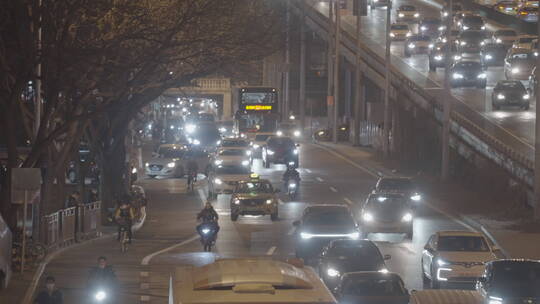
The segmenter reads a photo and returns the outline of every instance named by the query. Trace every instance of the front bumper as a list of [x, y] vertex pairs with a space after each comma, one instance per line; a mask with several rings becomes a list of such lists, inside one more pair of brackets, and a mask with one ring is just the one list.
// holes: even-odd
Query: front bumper
[[401, 41], [406, 40], [407, 36], [407, 34], [405, 33], [393, 33], [393, 36], [390, 36], [391, 40], [394, 41]]
[[464, 265], [446, 265], [437, 268], [436, 277], [435, 279], [440, 282], [447, 283], [469, 283], [474, 284], [477, 280], [483, 273], [485, 268], [484, 265], [477, 265], [468, 267]]
[[529, 100], [517, 97], [507, 97], [504, 99], [499, 99], [495, 97], [492, 97], [492, 105], [499, 106], [503, 105], [514, 106], [522, 106], [529, 105]]
[[525, 71], [517, 73], [512, 73], [511, 71], [507, 73], [506, 74], [508, 79], [511, 80], [528, 80], [531, 73], [532, 72], [528, 70], [526, 71]]
[[463, 79], [452, 79], [451, 82], [453, 86], [482, 86], [486, 83], [486, 79], [479, 79], [477, 78], [473, 79], [469, 79], [465, 78]]
[[298, 165], [298, 158], [295, 154], [295, 156], [291, 156], [287, 154], [278, 154], [268, 155], [267, 153], [266, 158], [267, 162], [268, 162], [276, 164], [289, 164], [287, 163], [291, 161], [295, 162], [296, 165]]
[[277, 203], [266, 204], [265, 202], [257, 204], [250, 204], [240, 203], [239, 205], [231, 204], [231, 213], [242, 215], [268, 215], [277, 213], [278, 208]]
[[147, 166], [145, 169], [145, 174], [149, 176], [171, 177], [175, 176], [176, 172], [176, 168], [170, 168], [166, 166], [164, 166], [160, 169], [153, 169], [156, 167], [151, 166]]
[[413, 227], [413, 222], [412, 220], [408, 222], [401, 221], [389, 222], [375, 221], [367, 222], [363, 221], [361, 228], [363, 233], [408, 233], [412, 231]]

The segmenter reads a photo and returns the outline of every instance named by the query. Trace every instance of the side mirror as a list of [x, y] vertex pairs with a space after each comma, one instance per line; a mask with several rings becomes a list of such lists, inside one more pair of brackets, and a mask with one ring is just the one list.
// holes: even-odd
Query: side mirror
[[300, 221], [298, 220], [295, 221], [291, 224], [296, 227], [300, 225]]
[[424, 247], [424, 250], [431, 251], [432, 249], [430, 245], [428, 244], [427, 243]]
[[385, 255], [384, 256], [384, 260], [390, 260], [391, 259], [391, 255], [387, 254]]

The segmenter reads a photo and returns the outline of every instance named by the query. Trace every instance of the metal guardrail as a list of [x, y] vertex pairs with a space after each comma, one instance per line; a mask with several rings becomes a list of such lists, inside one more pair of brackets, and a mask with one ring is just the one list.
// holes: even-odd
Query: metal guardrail
[[[472, 148], [478, 153], [498, 164], [517, 179], [532, 188], [533, 164], [532, 160], [533, 148], [521, 142], [499, 126], [463, 104], [460, 100], [453, 98], [454, 110], [451, 115], [452, 123], [452, 135], [459, 139], [459, 141]], [[434, 92], [430, 92], [402, 73], [396, 65], [402, 64], [401, 59], [397, 58], [391, 68], [393, 96], [398, 92], [412, 101], [421, 108], [432, 114], [437, 122], [441, 122], [442, 105]], [[365, 42], [359, 51], [362, 59], [362, 68], [368, 77], [380, 85], [384, 80], [384, 58], [379, 54], [385, 54], [371, 48], [383, 49], [377, 45], [368, 46], [369, 37], [362, 37]], [[326, 30], [328, 26], [327, 17], [306, 4], [306, 15], [308, 25], [322, 37], [327, 38]], [[342, 28], [342, 41], [344, 54], [351, 62], [355, 62], [356, 40], [347, 30]], [[511, 144], [505, 143], [485, 130], [487, 129], [501, 137], [505, 137]], [[295, 3], [292, 10], [297, 14], [301, 15], [301, 9]], [[422, 78], [431, 81], [437, 89], [439, 85], [417, 72]]]
[[81, 229], [80, 234], [81, 238], [85, 239], [95, 237], [100, 234], [101, 224], [101, 202], [94, 202], [94, 203], [83, 205], [79, 207], [79, 211], [81, 215], [80, 220], [81, 218]]

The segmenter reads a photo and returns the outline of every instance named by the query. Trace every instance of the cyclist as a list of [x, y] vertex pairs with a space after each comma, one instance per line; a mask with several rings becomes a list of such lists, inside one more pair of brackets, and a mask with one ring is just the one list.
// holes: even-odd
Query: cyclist
[[189, 189], [191, 187], [193, 182], [195, 184], [198, 171], [198, 164], [195, 158], [195, 156], [191, 155], [193, 156], [189, 156], [187, 163], [187, 185]]
[[117, 240], [120, 240], [121, 230], [124, 226], [127, 232], [129, 241], [127, 242], [131, 244], [132, 237], [132, 233], [131, 229], [133, 221], [135, 217], [135, 213], [134, 208], [130, 205], [129, 201], [130, 201], [128, 197], [124, 197], [123, 201], [121, 202], [119, 207], [116, 209], [114, 218], [118, 224], [118, 233]]

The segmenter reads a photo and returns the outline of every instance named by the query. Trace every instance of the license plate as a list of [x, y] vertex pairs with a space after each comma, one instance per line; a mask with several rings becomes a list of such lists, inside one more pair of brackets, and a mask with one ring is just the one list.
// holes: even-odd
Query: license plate
[[154, 166], [155, 167], [151, 167], [151, 170], [154, 171], [159, 171], [160, 169], [159, 168]]

